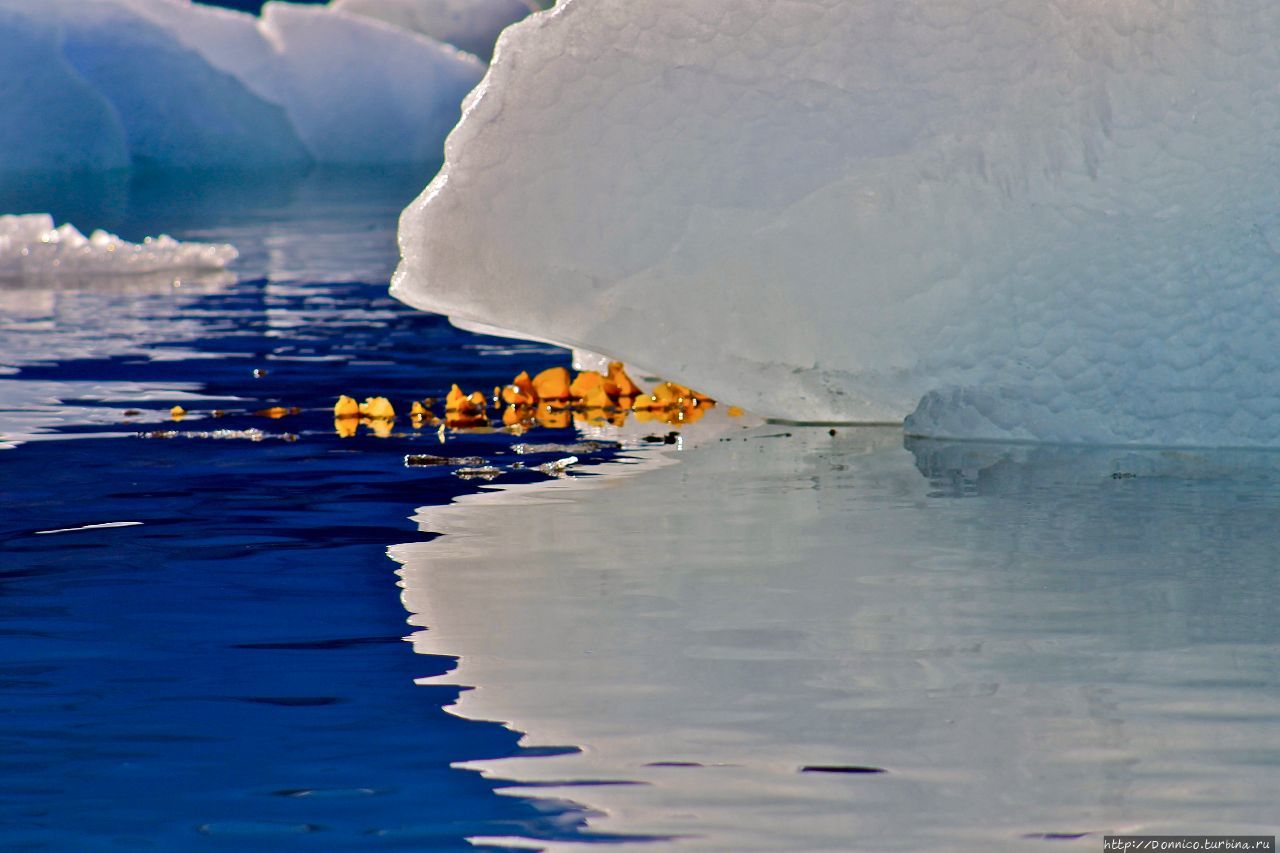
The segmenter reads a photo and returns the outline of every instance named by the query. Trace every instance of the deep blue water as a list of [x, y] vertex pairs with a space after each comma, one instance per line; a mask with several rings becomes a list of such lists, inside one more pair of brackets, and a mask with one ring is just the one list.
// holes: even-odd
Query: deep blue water
[[[330, 409], [337, 394], [387, 395], [403, 408], [409, 399], [443, 395], [451, 382], [488, 390], [520, 371], [568, 363], [563, 350], [475, 336], [403, 306], [386, 296], [395, 214], [422, 184], [323, 180], [207, 195], [180, 181], [173, 193], [138, 179], [114, 183], [96, 197], [55, 185], [23, 198], [26, 209], [49, 210], [87, 230], [102, 225], [135, 239], [148, 232], [223, 238], [241, 228], [264, 233], [261, 246], [243, 245], [245, 281], [196, 291], [11, 288], [0, 294], [0, 355], [7, 392], [43, 391], [59, 400], [33, 406], [47, 422], [34, 439], [0, 455], [0, 849], [455, 849], [473, 834], [566, 837], [581, 834], [585, 811], [570, 802], [496, 795], [493, 783], [450, 762], [518, 754], [518, 734], [497, 724], [465, 721], [444, 712], [456, 692], [413, 682], [453, 667], [453, 658], [414, 655], [387, 546], [420, 537], [410, 513], [479, 487], [444, 468], [405, 468], [406, 452], [504, 459], [516, 438], [504, 433], [451, 436], [443, 450], [433, 428], [416, 433], [402, 417], [392, 438], [336, 436]], [[345, 260], [370, 267], [363, 281], [263, 273], [274, 265], [306, 270], [338, 269]], [[189, 437], [188, 433], [253, 428], [269, 434], [261, 441]], [[251, 413], [273, 405], [301, 407], [301, 414], [274, 421]], [[142, 524], [41, 534], [45, 531], [124, 521]], [[318, 261], [308, 235], [336, 241]], [[192, 413], [178, 424], [164, 419], [178, 402]], [[538, 441], [572, 438], [572, 431], [543, 431]], [[140, 437], [157, 430], [178, 432], [171, 438]]]

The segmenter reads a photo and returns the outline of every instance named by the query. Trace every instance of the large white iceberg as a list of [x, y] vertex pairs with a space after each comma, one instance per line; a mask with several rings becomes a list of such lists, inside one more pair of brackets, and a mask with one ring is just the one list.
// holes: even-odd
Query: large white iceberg
[[421, 33], [469, 52], [487, 60], [491, 56], [497, 36], [506, 27], [540, 8], [536, 0], [332, 0], [331, 7], [345, 12], [375, 18], [405, 29]]
[[1126, 443], [1252, 445], [1280, 443], [1280, 133], [1280, 6], [1260, 1], [1168, 4], [1146, 0], [1083, 3], [890, 0], [656, 0], [568, 0], [505, 31], [493, 64], [446, 145], [446, 168], [402, 217], [395, 294], [419, 307], [608, 353], [774, 417], [808, 420], [900, 421], [918, 407], [907, 428], [928, 435]]
[[261, 17], [177, 0], [0, 0], [0, 74], [0, 107], [7, 120], [0, 132], [0, 172], [115, 168], [126, 166], [253, 168], [324, 163], [372, 164], [438, 160], [443, 139], [456, 120], [460, 101], [480, 78], [484, 67], [476, 58], [422, 35], [327, 7], [268, 2]]

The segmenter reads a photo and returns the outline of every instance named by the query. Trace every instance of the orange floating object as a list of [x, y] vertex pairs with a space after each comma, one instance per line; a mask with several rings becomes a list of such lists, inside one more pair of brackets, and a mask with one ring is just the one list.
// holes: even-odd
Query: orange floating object
[[594, 371], [583, 371], [575, 377], [569, 388], [570, 396], [576, 400], [583, 399], [594, 390], [604, 391], [604, 376]]
[[532, 383], [535, 392], [540, 400], [561, 401], [571, 399], [570, 388], [571, 384], [569, 371], [563, 367], [554, 367], [543, 371], [533, 378]]
[[503, 389], [501, 395], [503, 401], [511, 405], [522, 406], [532, 406], [538, 402], [538, 396], [531, 379], [526, 371], [523, 371], [513, 379], [512, 383]]
[[341, 418], [354, 417], [360, 415], [360, 407], [356, 400], [345, 395], [341, 395], [338, 399], [334, 406], [334, 414], [335, 418]]
[[729, 406], [726, 412], [729, 417], [741, 417], [745, 413], [743, 409], [737, 406]]
[[625, 371], [624, 365], [620, 362], [614, 361], [608, 364], [608, 377], [605, 389], [611, 396], [620, 397], [629, 397], [633, 398], [643, 393], [641, 388], [632, 380]]
[[254, 415], [278, 419], [290, 415], [298, 414], [301, 410], [296, 407], [288, 407], [290, 408], [276, 406], [256, 411]]
[[602, 385], [597, 385], [589, 390], [582, 399], [581, 402], [584, 407], [590, 409], [611, 409], [615, 408], [613, 400], [609, 396]]
[[538, 425], [546, 428], [561, 429], [568, 428], [572, 422], [572, 411], [568, 408], [551, 406], [543, 404], [536, 409], [535, 416]]
[[375, 419], [391, 419], [395, 417], [395, 412], [393, 406], [387, 398], [383, 397], [372, 397], [366, 399], [364, 403], [360, 405], [359, 410], [360, 414], [365, 417]]
[[181, 420], [188, 412], [180, 406], [176, 405], [171, 408], [170, 413], [171, 419], [175, 421]]

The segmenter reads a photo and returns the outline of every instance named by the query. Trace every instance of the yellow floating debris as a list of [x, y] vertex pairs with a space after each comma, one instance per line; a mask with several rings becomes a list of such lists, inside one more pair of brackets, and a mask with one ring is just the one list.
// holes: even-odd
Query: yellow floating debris
[[334, 428], [337, 435], [343, 438], [355, 437], [360, 422], [358, 418], [349, 416], [337, 416], [334, 420]]
[[359, 406], [359, 414], [367, 418], [376, 419], [391, 419], [395, 417], [394, 407], [386, 397], [372, 397], [366, 399], [364, 403]]
[[584, 408], [591, 409], [614, 409], [614, 402], [606, 392], [602, 384], [599, 384], [589, 389], [582, 398], [582, 404]]
[[[633, 398], [642, 394], [643, 390], [630, 378], [621, 362], [613, 361], [608, 364], [608, 380], [605, 390], [615, 397], [628, 398]], [[613, 388], [608, 387], [611, 383]]]
[[742, 417], [746, 412], [741, 408], [737, 406], [730, 406], [726, 411], [727, 415], [731, 417]]
[[571, 397], [576, 400], [585, 399], [593, 390], [604, 394], [604, 377], [596, 371], [584, 371], [579, 373], [570, 385], [569, 392]]
[[183, 419], [187, 413], [181, 406], [176, 405], [171, 408], [170, 413], [171, 419], [175, 421], [179, 421]]
[[361, 408], [355, 399], [341, 394], [334, 406], [334, 414], [335, 418], [346, 418], [359, 416]]
[[279, 419], [289, 415], [295, 415], [300, 413], [299, 407], [283, 407], [277, 406], [256, 411], [254, 415], [275, 419]]
[[446, 412], [445, 423], [452, 428], [464, 428], [488, 425], [487, 412], [487, 402], [483, 393], [476, 391], [468, 395], [463, 392], [458, 385], [454, 383], [446, 399]]
[[384, 417], [362, 419], [362, 423], [378, 438], [386, 438], [390, 437], [393, 424], [392, 420]]
[[533, 383], [526, 371], [523, 371], [515, 377], [510, 385], [503, 389], [501, 394], [503, 402], [517, 406], [533, 406], [538, 402], [538, 395], [534, 388]]
[[571, 383], [569, 371], [563, 367], [553, 367], [543, 371], [533, 378], [532, 383], [533, 388], [540, 401], [562, 401], [570, 399], [571, 395], [570, 388]]
[[543, 404], [538, 407], [535, 413], [535, 419], [538, 425], [545, 428], [560, 429], [568, 428], [572, 421], [572, 414], [571, 409]]

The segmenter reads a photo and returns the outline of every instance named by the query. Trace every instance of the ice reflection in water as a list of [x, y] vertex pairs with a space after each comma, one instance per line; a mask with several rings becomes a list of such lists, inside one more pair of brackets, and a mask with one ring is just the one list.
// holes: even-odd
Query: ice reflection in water
[[[1276, 635], [1280, 454], [1001, 447], [915, 442], [904, 451], [899, 430], [762, 429], [731, 433], [637, 476], [523, 487], [420, 513], [421, 525], [450, 535], [396, 548], [420, 651], [460, 655], [459, 668], [438, 681], [473, 686], [456, 708], [464, 716], [507, 721], [533, 744], [575, 744], [582, 754], [481, 764], [494, 776], [522, 780], [627, 779], [650, 785], [572, 789], [573, 796], [607, 812], [598, 829], [687, 836], [686, 846], [720, 849], [1024, 849], [1038, 839], [1085, 834], [1084, 845], [1111, 831], [1276, 832], [1280, 751], [1280, 647]], [[888, 772], [798, 772], [815, 764], [829, 770], [883, 769]]]

